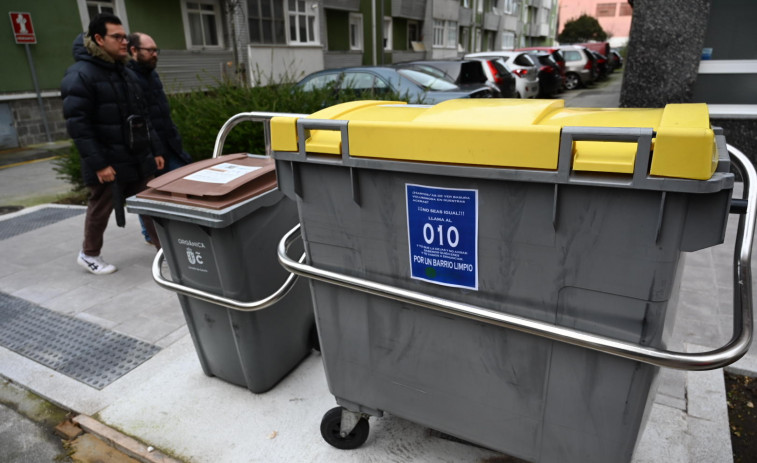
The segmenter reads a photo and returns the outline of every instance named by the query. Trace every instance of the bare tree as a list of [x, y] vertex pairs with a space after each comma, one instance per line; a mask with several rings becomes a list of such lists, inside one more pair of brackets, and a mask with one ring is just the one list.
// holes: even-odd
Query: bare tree
[[236, 21], [237, 13], [242, 11], [242, 4], [243, 0], [223, 0], [224, 7], [230, 26], [231, 39], [233, 46], [233, 62], [234, 78], [236, 82], [246, 86], [246, 74], [243, 62], [240, 58], [240, 52], [238, 42], [238, 35]]

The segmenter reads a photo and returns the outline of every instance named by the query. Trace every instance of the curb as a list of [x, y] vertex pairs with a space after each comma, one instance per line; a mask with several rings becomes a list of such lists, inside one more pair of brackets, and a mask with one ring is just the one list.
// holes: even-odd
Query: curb
[[13, 149], [5, 151], [0, 151], [0, 168], [11, 165], [50, 158], [57, 157], [67, 153], [70, 149], [70, 144], [53, 143], [46, 146], [35, 145], [25, 148]]
[[71, 420], [85, 431], [94, 435], [126, 455], [143, 463], [183, 463], [183, 462], [168, 456], [150, 446], [146, 446], [140, 442], [84, 414], [79, 414]]

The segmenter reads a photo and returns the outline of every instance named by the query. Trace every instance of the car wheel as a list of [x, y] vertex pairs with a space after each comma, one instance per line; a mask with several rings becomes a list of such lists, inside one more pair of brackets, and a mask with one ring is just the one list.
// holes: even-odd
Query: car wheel
[[569, 74], [567, 74], [565, 80], [565, 88], [568, 90], [573, 90], [579, 87], [580, 83], [580, 79], [578, 75], [573, 73]]
[[519, 92], [516, 91], [513, 98], [519, 99], [522, 98]]

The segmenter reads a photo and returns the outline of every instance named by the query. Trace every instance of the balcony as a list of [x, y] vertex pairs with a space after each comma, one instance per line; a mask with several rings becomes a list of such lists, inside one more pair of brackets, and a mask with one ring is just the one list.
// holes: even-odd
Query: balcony
[[484, 14], [483, 22], [482, 27], [485, 30], [491, 30], [495, 31], [498, 30], [501, 16], [497, 14], [491, 13], [490, 12]]
[[541, 24], [530, 24], [525, 28], [527, 36], [536, 37], [546, 37], [550, 35], [550, 29], [548, 24], [543, 23]]
[[471, 26], [473, 23], [473, 10], [470, 8], [466, 8], [460, 7], [459, 10], [458, 22], [460, 26]]
[[360, 0], [323, 0], [323, 7], [327, 9], [333, 9], [349, 11], [359, 11], [360, 7]]
[[[429, 0], [432, 1], [433, 19], [447, 20], [458, 21], [460, 6], [459, 0]], [[409, 1], [406, 3], [414, 3]]]
[[422, 20], [425, 18], [426, 2], [425, 0], [392, 0], [391, 5], [391, 16], [418, 20]]
[[502, 16], [503, 30], [508, 31], [518, 31], [518, 18], [515, 16], [506, 14]]

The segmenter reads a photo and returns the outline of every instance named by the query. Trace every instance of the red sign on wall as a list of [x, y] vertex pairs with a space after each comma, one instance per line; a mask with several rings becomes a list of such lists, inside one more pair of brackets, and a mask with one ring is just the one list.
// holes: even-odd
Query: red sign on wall
[[16, 44], [37, 44], [36, 38], [32, 24], [32, 21], [30, 13], [16, 12], [9, 12], [10, 18], [12, 25]]

